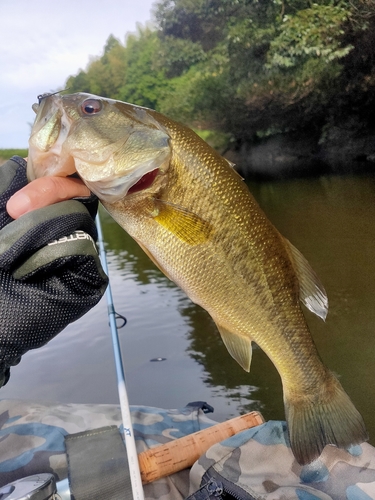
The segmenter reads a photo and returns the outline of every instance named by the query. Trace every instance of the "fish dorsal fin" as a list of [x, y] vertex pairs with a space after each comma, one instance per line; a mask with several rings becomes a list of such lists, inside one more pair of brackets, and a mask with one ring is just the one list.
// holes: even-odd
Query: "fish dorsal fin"
[[250, 337], [245, 337], [234, 333], [228, 330], [220, 325], [216, 323], [216, 325], [221, 335], [223, 341], [227, 349], [230, 354], [239, 364], [245, 371], [249, 372], [251, 363], [252, 354], [252, 350], [251, 341]]
[[324, 320], [326, 318], [328, 311], [328, 299], [325, 289], [317, 275], [301, 252], [296, 248], [287, 240], [284, 238], [287, 250], [293, 264], [299, 282], [300, 290], [300, 300], [309, 310]]
[[224, 158], [232, 169], [233, 171], [238, 177], [241, 181], [244, 181], [244, 179], [240, 174], [235, 168], [236, 164], [232, 162], [226, 158]]
[[155, 204], [157, 209], [156, 214], [152, 216], [158, 223], [171, 232], [181, 240], [190, 245], [196, 245], [207, 242], [213, 230], [212, 225], [200, 217], [184, 208], [178, 206], [171, 203], [160, 200], [156, 200]]

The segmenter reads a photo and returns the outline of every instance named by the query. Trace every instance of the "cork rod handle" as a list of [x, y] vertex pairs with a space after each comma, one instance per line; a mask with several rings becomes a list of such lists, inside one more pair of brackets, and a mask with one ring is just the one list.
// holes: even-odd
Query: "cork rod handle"
[[195, 461], [213, 445], [222, 441], [240, 432], [265, 422], [261, 414], [257, 412], [252, 412], [212, 426], [208, 428], [169, 442], [164, 445], [160, 445], [138, 454], [142, 483], [146, 484], [184, 469], [192, 466]]

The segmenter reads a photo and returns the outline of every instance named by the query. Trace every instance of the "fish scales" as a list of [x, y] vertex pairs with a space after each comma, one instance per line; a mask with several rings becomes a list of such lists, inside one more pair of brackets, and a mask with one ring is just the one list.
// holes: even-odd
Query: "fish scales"
[[[211, 315], [229, 352], [245, 370], [249, 371], [253, 340], [263, 349], [275, 365], [282, 379], [286, 415], [292, 450], [300, 464], [308, 463], [318, 457], [327, 443], [344, 447], [365, 441], [367, 434], [361, 417], [335, 377], [321, 362], [305, 320], [300, 301], [324, 319], [329, 305], [323, 287], [305, 259], [276, 229], [266, 217], [235, 170], [191, 130], [155, 112], [129, 104], [85, 94], [73, 94], [69, 96], [48, 96], [40, 105], [30, 140], [29, 163], [30, 177], [45, 175], [66, 175], [68, 170], [74, 168], [115, 219], [140, 245], [160, 269]], [[64, 120], [65, 134], [56, 138], [57, 127], [50, 120]], [[47, 126], [54, 133], [49, 135], [42, 130]], [[48, 163], [55, 165], [52, 173]]]
[[[209, 286], [205, 295], [213, 298], [212, 312], [209, 304], [202, 304], [219, 324], [230, 322], [231, 318], [227, 319], [227, 310], [222, 311], [221, 315], [215, 312], [228, 296], [233, 297], [235, 302], [229, 309], [233, 311], [239, 307], [240, 311], [231, 315], [242, 320], [233, 329], [245, 336], [249, 335], [249, 315], [258, 319], [252, 319], [253, 326], [251, 336], [273, 359], [279, 365], [282, 360], [278, 361], [278, 353], [283, 352], [279, 345], [274, 342], [270, 343], [262, 339], [265, 323], [264, 313], [266, 312], [270, 322], [278, 321], [278, 330], [290, 340], [294, 337], [287, 330], [291, 330], [290, 319], [283, 323], [278, 310], [282, 302], [289, 308], [288, 297], [295, 307], [295, 319], [293, 323], [292, 331], [296, 332], [297, 345], [295, 350], [299, 358], [302, 344], [300, 331], [307, 332], [304, 318], [298, 304], [298, 284], [286, 254], [280, 255], [282, 248], [280, 236], [271, 224], [267, 224], [268, 233], [264, 230], [267, 220], [243, 184], [239, 183], [235, 172], [227, 168], [226, 161], [212, 152], [210, 156], [204, 152], [202, 159], [197, 150], [190, 154], [194, 162], [191, 166], [192, 175], [201, 179], [208, 179], [211, 184], [207, 185], [213, 196], [197, 196], [198, 200], [205, 200], [205, 206], [200, 207], [192, 205], [192, 211], [199, 213], [209, 221], [218, 225], [234, 227], [233, 235], [223, 232], [218, 233], [212, 240], [210, 246], [205, 245], [201, 258], [211, 262], [215, 259], [221, 263], [224, 259], [228, 264], [228, 272], [215, 281], [206, 280], [208, 269], [202, 269], [200, 273], [193, 272], [193, 277], [200, 277]], [[170, 198], [176, 202], [176, 195], [172, 186], [178, 186], [177, 180], [171, 179], [171, 188], [165, 190], [170, 194]], [[242, 289], [237, 281], [231, 289], [231, 278], [235, 275], [243, 276]], [[260, 262], [259, 266], [262, 271], [258, 276], [253, 271], [253, 261]], [[196, 260], [196, 248], [193, 248], [191, 257], [184, 259], [188, 263]], [[181, 142], [174, 143], [174, 152], [178, 156]], [[188, 203], [183, 199], [177, 200], [178, 205], [191, 204], [191, 194]], [[304, 342], [310, 349], [312, 344], [308, 333]], [[249, 282], [254, 293], [254, 297], [248, 297]], [[243, 232], [244, 240], [235, 237], [239, 230]], [[182, 255], [183, 248], [177, 250], [176, 255]], [[289, 285], [291, 291], [286, 297], [285, 292]], [[222, 249], [223, 255], [218, 255], [218, 248]], [[225, 259], [228, 255], [234, 256], [232, 260]], [[182, 272], [184, 279], [187, 273], [185, 269]], [[225, 211], [217, 209], [224, 205]], [[235, 226], [231, 223], [230, 218], [234, 219]], [[305, 359], [302, 372], [305, 373]], [[295, 371], [291, 377], [297, 377]], [[244, 303], [244, 296], [249, 299]], [[174, 140], [173, 131], [170, 137]], [[261, 315], [255, 313], [262, 310]], [[178, 267], [176, 262], [172, 267]], [[259, 296], [262, 302], [258, 304]], [[269, 244], [274, 240], [274, 245]]]

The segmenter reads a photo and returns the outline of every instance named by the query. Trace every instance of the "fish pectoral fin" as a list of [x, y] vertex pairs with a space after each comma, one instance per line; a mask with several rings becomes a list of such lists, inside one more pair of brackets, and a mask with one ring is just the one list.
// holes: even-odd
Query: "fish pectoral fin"
[[309, 310], [324, 320], [326, 318], [328, 311], [328, 298], [324, 287], [317, 275], [301, 252], [291, 244], [288, 240], [284, 238], [286, 244], [286, 248], [293, 264], [299, 282], [300, 290], [300, 300]]
[[197, 245], [208, 241], [213, 231], [211, 224], [204, 220], [199, 216], [179, 206], [160, 200], [155, 200], [155, 205], [157, 210], [157, 214], [152, 216], [157, 222], [181, 240], [190, 245]]
[[245, 371], [249, 372], [251, 363], [252, 353], [252, 348], [251, 344], [252, 340], [248, 337], [241, 336], [228, 330], [220, 325], [216, 324], [217, 327], [221, 335], [223, 341], [227, 349], [230, 354], [239, 364]]

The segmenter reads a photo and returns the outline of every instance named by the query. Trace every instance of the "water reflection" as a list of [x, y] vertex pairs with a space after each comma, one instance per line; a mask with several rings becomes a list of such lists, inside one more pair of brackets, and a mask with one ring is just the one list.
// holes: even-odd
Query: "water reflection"
[[189, 345], [187, 352], [197, 363], [201, 364], [204, 368], [203, 382], [207, 385], [211, 387], [214, 395], [229, 399], [236, 404], [237, 413], [244, 413], [255, 409], [259, 409], [262, 405], [261, 401], [257, 400], [257, 387], [250, 385], [249, 374], [245, 372], [233, 359], [228, 353], [220, 337], [215, 324], [208, 314], [202, 309], [189, 301], [180, 309], [180, 313], [187, 319], [187, 323], [190, 327], [188, 335]]
[[375, 182], [374, 177], [326, 177], [312, 181], [291, 181], [277, 184], [253, 185], [252, 190], [272, 221], [306, 256], [324, 283], [329, 297], [329, 312], [326, 324], [307, 312], [306, 316], [319, 351], [326, 364], [339, 375], [343, 385], [363, 415], [370, 432], [371, 439], [375, 444], [375, 425], [373, 396], [375, 392], [375, 383], [373, 376], [375, 361], [375, 340], [374, 336], [375, 322]]
[[[227, 352], [212, 320], [201, 308], [195, 305], [156, 268], [133, 240], [107, 215], [103, 214], [103, 229], [109, 262], [111, 283], [116, 309], [128, 319], [128, 325], [120, 331], [130, 403], [170, 408], [183, 406], [190, 400], [205, 400], [215, 407], [215, 419], [220, 420], [254, 409], [260, 409], [267, 419], [284, 419], [281, 382], [274, 366], [260, 349], [254, 349], [251, 374], [245, 373]], [[324, 361], [340, 378], [343, 385], [363, 415], [375, 444], [375, 381], [373, 375], [375, 363], [375, 279], [375, 181], [373, 177], [326, 177], [319, 179], [298, 180], [250, 184], [250, 189], [276, 227], [301, 250], [319, 275], [328, 292], [330, 308], [326, 324], [306, 311], [306, 316], [319, 351]], [[1, 397], [20, 397], [32, 399], [51, 399], [66, 402], [118, 402], [106, 306], [103, 300], [93, 311], [67, 329], [44, 348], [26, 355], [21, 364], [13, 369], [10, 382], [2, 391]], [[149, 362], [156, 357], [167, 358], [161, 363]]]
[[[158, 305], [158, 321], [151, 326], [157, 343], [160, 330], [168, 331], [168, 342], [173, 346], [177, 341], [176, 332], [181, 326], [180, 322], [183, 321], [183, 337], [186, 342], [181, 354], [186, 358], [186, 354], [195, 362], [190, 365], [187, 379], [191, 389], [191, 399], [209, 399], [215, 407], [215, 418], [220, 420], [261, 407], [263, 403], [254, 400], [253, 392], [258, 389], [249, 384], [249, 377], [228, 354], [221, 340], [214, 323], [205, 311], [191, 302], [183, 293], [156, 268], [139, 248], [108, 216], [104, 216], [104, 236], [108, 247], [107, 251], [112, 263], [116, 262], [117, 272], [124, 272], [123, 279], [131, 279], [141, 285], [142, 294], [146, 294], [145, 285], [156, 285], [153, 291], [149, 290], [151, 299]], [[169, 404], [181, 394], [181, 365], [174, 371], [168, 371], [172, 359], [167, 357], [168, 363], [158, 371], [166, 372], [174, 382], [169, 381], [168, 386], [159, 387], [158, 401], [160, 402], [161, 392], [168, 391]], [[162, 303], [180, 314], [180, 318], [165, 322], [165, 315], [159, 308]], [[142, 372], [137, 369], [129, 375], [132, 379], [134, 374], [134, 387], [139, 387], [139, 381], [148, 377], [143, 370], [150, 371], [144, 366]], [[142, 309], [152, 316], [151, 305], [143, 303]], [[208, 390], [202, 391], [204, 384]], [[138, 324], [141, 331], [143, 324]], [[183, 373], [184, 381], [187, 373]], [[125, 244], [126, 253], [123, 249]], [[178, 300], [172, 302], [173, 298]], [[183, 403], [187, 402], [186, 397]]]

